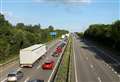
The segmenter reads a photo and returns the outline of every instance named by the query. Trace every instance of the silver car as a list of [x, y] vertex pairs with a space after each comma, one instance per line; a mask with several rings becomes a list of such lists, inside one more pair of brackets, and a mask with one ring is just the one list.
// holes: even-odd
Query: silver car
[[19, 71], [13, 71], [9, 72], [9, 73], [7, 77], [7, 82], [15, 82], [23, 77], [23, 72]]

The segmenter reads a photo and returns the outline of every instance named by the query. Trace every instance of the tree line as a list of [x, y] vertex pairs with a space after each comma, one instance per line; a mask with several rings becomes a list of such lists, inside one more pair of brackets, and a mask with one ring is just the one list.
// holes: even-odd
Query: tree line
[[88, 38], [97, 42], [101, 44], [103, 44], [107, 46], [115, 49], [116, 50], [120, 50], [120, 20], [118, 20], [116, 21], [111, 24], [94, 24], [90, 25], [88, 29], [84, 32], [84, 38]]
[[40, 24], [34, 25], [26, 25], [23, 23], [17, 23], [16, 25], [12, 25], [9, 21], [5, 19], [4, 15], [0, 14], [0, 61], [5, 60], [5, 59], [13, 56], [19, 53], [19, 50], [26, 47], [30, 46], [34, 44], [40, 43], [44, 43], [49, 41], [53, 39], [50, 35], [50, 32], [56, 32], [57, 34], [56, 38], [61, 36], [63, 34], [69, 33], [68, 32], [67, 30], [53, 29], [55, 28], [51, 25], [47, 28], [42, 29]]

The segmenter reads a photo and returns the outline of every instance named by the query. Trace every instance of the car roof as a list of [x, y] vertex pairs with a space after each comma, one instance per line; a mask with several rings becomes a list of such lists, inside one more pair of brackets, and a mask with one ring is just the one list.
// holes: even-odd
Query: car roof
[[35, 80], [31, 80], [28, 82], [44, 82], [44, 80], [43, 80], [33, 79]]
[[16, 73], [20, 71], [13, 70], [8, 73], [10, 74], [18, 74]]
[[18, 72], [16, 71], [10, 71], [9, 74], [16, 74]]

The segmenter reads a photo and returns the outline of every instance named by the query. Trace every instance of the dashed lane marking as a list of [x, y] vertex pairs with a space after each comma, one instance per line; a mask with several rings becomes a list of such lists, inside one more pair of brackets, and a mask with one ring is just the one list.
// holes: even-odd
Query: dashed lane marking
[[97, 78], [99, 82], [102, 82], [100, 77]]
[[31, 78], [29, 77], [27, 77], [24, 82], [29, 82], [27, 81]]
[[90, 67], [93, 68], [94, 67], [91, 63]]

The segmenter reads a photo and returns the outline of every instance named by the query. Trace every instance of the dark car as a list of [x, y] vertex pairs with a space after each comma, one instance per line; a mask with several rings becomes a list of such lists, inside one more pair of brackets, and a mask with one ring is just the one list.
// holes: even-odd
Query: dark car
[[44, 82], [44, 80], [35, 79], [33, 80], [27, 81], [30, 82]]

